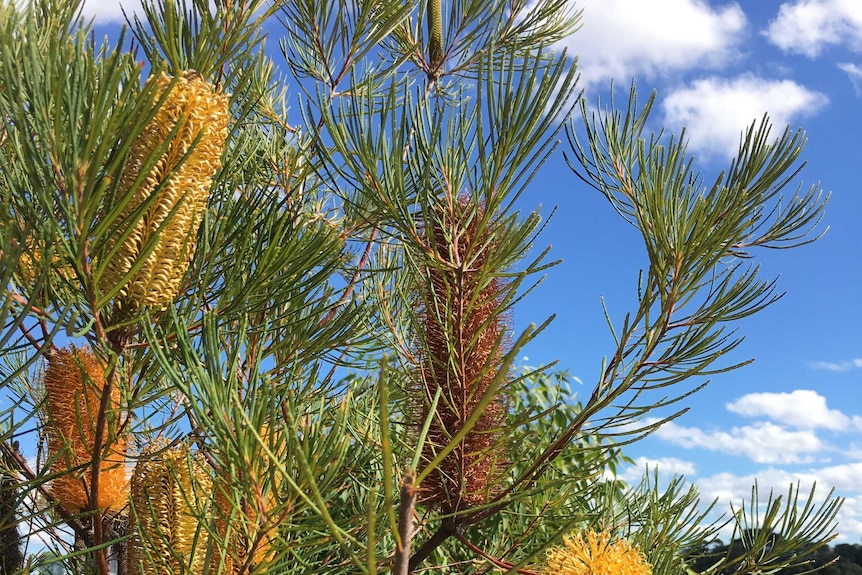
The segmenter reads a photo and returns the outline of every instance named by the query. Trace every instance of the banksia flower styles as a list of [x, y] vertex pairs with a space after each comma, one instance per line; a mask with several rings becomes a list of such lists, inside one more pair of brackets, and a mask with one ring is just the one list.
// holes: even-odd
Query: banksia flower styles
[[[509, 317], [500, 310], [505, 281], [484, 269], [494, 247], [493, 228], [481, 224], [483, 209], [472, 200], [462, 198], [448, 206], [437, 210], [437, 219], [427, 227], [428, 240], [439, 263], [429, 265], [426, 287], [418, 293], [421, 301], [420, 320], [424, 335], [419, 374], [422, 388], [417, 421], [426, 421], [430, 403], [439, 388], [442, 392], [422, 451], [427, 463], [464, 427], [497, 375], [503, 355], [509, 327]], [[473, 428], [421, 486], [421, 498], [450, 512], [485, 503], [495, 489], [495, 483], [506, 455], [498, 444], [499, 431], [506, 418], [507, 404], [502, 393], [497, 393], [484, 410]]]
[[652, 568], [640, 551], [623, 539], [610, 543], [610, 534], [606, 531], [599, 533], [589, 529], [585, 539], [581, 533], [566, 537], [562, 546], [549, 549], [544, 567], [540, 572], [544, 575], [652, 575]]
[[196, 458], [190, 456], [188, 447], [184, 444], [166, 450], [165, 442], [157, 442], [142, 453], [131, 480], [131, 499], [136, 527], [128, 546], [127, 558], [129, 573], [133, 575], [162, 575], [168, 573], [200, 574], [204, 572], [206, 549], [206, 531], [199, 521], [203, 503], [211, 494], [212, 482], [204, 464]]
[[[46, 429], [51, 472], [59, 475], [52, 480], [50, 490], [58, 502], [71, 512], [78, 512], [89, 507], [91, 476], [91, 463], [94, 453], [94, 441], [101, 398], [106, 384], [103, 367], [90, 350], [73, 348], [56, 351], [50, 357], [44, 376], [46, 395]], [[103, 435], [105, 445], [100, 447], [99, 478], [96, 506], [101, 509], [119, 510], [126, 505], [128, 494], [125, 460], [127, 445], [125, 438], [117, 435], [119, 415], [117, 411], [119, 404], [119, 391], [113, 386], [109, 404], [110, 410], [104, 422]]]
[[[193, 72], [186, 72], [171, 88], [152, 120], [132, 145], [119, 186], [120, 195], [133, 194], [109, 237], [121, 237], [132, 228], [131, 232], [108, 263], [100, 282], [103, 292], [115, 288], [138, 261], [144, 248], [157, 236], [155, 248], [146, 255], [143, 265], [125, 284], [118, 297], [119, 307], [135, 309], [142, 306], [163, 307], [175, 299], [182, 279], [194, 255], [196, 236], [207, 202], [213, 176], [221, 165], [221, 157], [226, 144], [229, 117], [227, 96], [215, 93], [214, 88]], [[134, 185], [153, 154], [170, 138], [167, 147], [138, 186]], [[170, 86], [171, 78], [163, 74], [156, 80], [158, 100]], [[133, 218], [133, 214], [154, 193], [159, 195], [140, 218]], [[109, 251], [117, 247], [111, 238], [106, 246]]]

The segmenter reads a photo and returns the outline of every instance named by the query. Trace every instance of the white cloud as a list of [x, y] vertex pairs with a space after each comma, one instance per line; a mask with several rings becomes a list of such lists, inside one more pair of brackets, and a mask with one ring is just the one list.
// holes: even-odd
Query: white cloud
[[653, 470], [657, 468], [662, 480], [668, 480], [675, 475], [683, 475], [689, 477], [696, 474], [696, 467], [694, 463], [673, 457], [647, 458], [649, 457], [636, 457], [632, 465], [628, 465], [618, 474], [618, 478], [621, 479], [630, 485], [635, 485], [641, 481], [645, 472], [652, 474]]
[[726, 404], [727, 410], [748, 417], [765, 416], [774, 421], [786, 424], [792, 427], [805, 429], [824, 428], [838, 431], [847, 429], [851, 422], [850, 418], [839, 411], [828, 408], [824, 397], [812, 390], [795, 390], [789, 393], [754, 393], [745, 395], [733, 402]]
[[704, 0], [655, 0], [647, 3], [642, 0], [577, 0], [574, 7], [583, 9], [582, 28], [559, 45], [568, 48], [568, 54], [578, 56], [582, 81], [588, 84], [608, 81], [612, 78], [626, 86], [635, 75], [653, 76], [698, 67], [719, 67], [736, 57], [740, 37], [747, 23], [744, 13], [736, 2], [720, 7], [714, 7]]
[[858, 0], [797, 0], [782, 4], [776, 17], [769, 25], [765, 33], [772, 43], [787, 52], [802, 54], [812, 58], [818, 56], [824, 48], [830, 45], [842, 45], [857, 51], [862, 51], [862, 13]]
[[804, 502], [812, 487], [816, 482], [815, 502], [820, 504], [833, 486], [837, 496], [846, 498], [837, 517], [839, 540], [848, 541], [858, 540], [862, 535], [862, 484], [857, 480], [862, 472], [862, 462], [794, 472], [780, 469], [767, 469], [754, 474], [740, 476], [727, 472], [700, 478], [696, 482], [704, 501], [708, 503], [717, 497], [720, 502], [719, 508], [723, 511], [727, 509], [727, 503], [732, 501], [737, 510], [744, 502], [750, 502], [752, 485], [757, 482], [761, 502], [765, 502], [771, 489], [775, 496], [786, 496], [790, 485], [800, 485], [800, 503]]
[[786, 125], [795, 123], [797, 118], [812, 115], [829, 102], [825, 95], [810, 90], [790, 80], [769, 80], [748, 74], [731, 79], [711, 77], [698, 80], [689, 86], [672, 91], [662, 102], [665, 124], [676, 131], [686, 126], [691, 150], [709, 156], [719, 156], [724, 159], [734, 156], [737, 152], [742, 132], [756, 120], [769, 113], [776, 137], [783, 131]]
[[[811, 489], [816, 484], [814, 502], [817, 506], [824, 501], [827, 495], [834, 486], [836, 496], [845, 498], [844, 503], [837, 517], [839, 541], [852, 541], [862, 539], [862, 484], [857, 480], [862, 472], [862, 462], [794, 471], [775, 468], [764, 469], [753, 474], [737, 475], [730, 471], [692, 479], [694, 464], [671, 457], [653, 459], [641, 457], [636, 459], [634, 465], [626, 468], [619, 477], [634, 486], [640, 481], [646, 465], [658, 464], [660, 472], [659, 485], [665, 485], [673, 473], [686, 473], [687, 479], [698, 487], [701, 496], [700, 507], [703, 511], [717, 498], [718, 503], [709, 516], [714, 519], [724, 513], [726, 518], [732, 502], [735, 509], [740, 509], [745, 503], [745, 510], [749, 512], [753, 486], [757, 483], [760, 503], [765, 504], [770, 492], [776, 497], [786, 497], [791, 484], [795, 488], [799, 485], [799, 505], [804, 504]], [[731, 534], [728, 528], [718, 535], [727, 541]]]
[[[857, 95], [862, 96], [862, 66], [851, 63], [839, 63], [838, 67], [847, 74], [852, 84]], [[858, 361], [862, 362], [862, 360]]]
[[98, 0], [84, 0], [83, 9], [83, 14], [86, 19], [93, 18], [97, 24], [103, 24], [115, 22], [125, 22], [125, 18], [123, 14], [123, 9], [130, 17], [134, 13], [144, 16], [141, 7], [141, 0]]
[[757, 463], [803, 463], [813, 461], [814, 455], [824, 450], [827, 446], [810, 430], [793, 431], [769, 422], [758, 422], [751, 426], [733, 427], [727, 431], [705, 431], [696, 427], [685, 427], [669, 421], [654, 433], [659, 438], [687, 449], [698, 448], [734, 455], [744, 456]]
[[836, 362], [822, 361], [816, 361], [808, 362], [809, 367], [820, 370], [840, 372], [847, 371], [857, 368], [862, 368], [862, 358], [855, 358], [850, 360], [844, 360]]

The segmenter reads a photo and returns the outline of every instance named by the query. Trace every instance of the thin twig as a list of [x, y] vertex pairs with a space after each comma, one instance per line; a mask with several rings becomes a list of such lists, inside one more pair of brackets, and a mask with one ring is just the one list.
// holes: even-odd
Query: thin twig
[[[455, 537], [469, 549], [492, 563], [496, 566], [510, 571], [514, 566], [515, 564], [498, 559], [488, 554], [472, 543], [462, 534], [456, 532]], [[537, 573], [533, 571], [525, 569], [516, 569], [515, 572], [524, 575], [537, 575]]]

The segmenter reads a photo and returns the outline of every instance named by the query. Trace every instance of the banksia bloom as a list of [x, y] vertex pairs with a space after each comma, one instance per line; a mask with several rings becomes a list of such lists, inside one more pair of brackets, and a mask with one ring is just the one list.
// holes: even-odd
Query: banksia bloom
[[545, 564], [540, 572], [544, 575], [652, 575], [652, 568], [638, 548], [631, 545], [628, 541], [621, 539], [611, 543], [609, 534], [606, 530], [598, 534], [590, 529], [586, 535], [586, 541], [581, 533], [566, 537], [562, 546], [552, 548], [548, 550]]
[[[483, 208], [470, 199], [462, 198], [448, 206], [437, 210], [437, 219], [426, 227], [426, 233], [437, 263], [428, 264], [426, 283], [418, 291], [420, 303], [420, 328], [424, 333], [420, 354], [418, 399], [415, 420], [421, 422], [427, 419], [430, 404], [438, 389], [442, 391], [423, 449], [423, 457], [428, 463], [464, 426], [498, 374], [508, 339], [510, 317], [500, 310], [507, 282], [497, 274], [502, 270], [487, 270], [487, 262], [495, 247], [493, 224], [482, 224]], [[506, 456], [498, 444], [501, 428], [505, 422], [508, 405], [503, 394], [498, 392], [484, 410], [473, 428], [422, 485], [420, 496], [426, 503], [437, 505], [447, 512], [483, 504], [493, 492]]]
[[[29, 284], [33, 284], [36, 279], [38, 269], [42, 262], [41, 252], [37, 248], [33, 248], [29, 253], [25, 253], [20, 256], [18, 263], [18, 270], [21, 277]], [[60, 257], [56, 254], [51, 257], [51, 264], [53, 269], [59, 272], [62, 276], [67, 278], [71, 277], [72, 273], [69, 269], [64, 266], [59, 266], [60, 261]]]
[[172, 573], [200, 574], [204, 572], [207, 542], [206, 531], [200, 520], [204, 504], [211, 496], [212, 482], [205, 465], [197, 457], [190, 456], [188, 446], [184, 444], [168, 449], [164, 441], [155, 443], [142, 453], [131, 480], [131, 499], [136, 529], [129, 542], [127, 553], [128, 572], [133, 575], [162, 575]]
[[[264, 486], [269, 467], [269, 457], [263, 454], [236, 470], [236, 475], [224, 471], [220, 475], [215, 491], [214, 507], [215, 527], [219, 537], [224, 543], [224, 553], [214, 547], [210, 568], [213, 573], [218, 572], [219, 565], [223, 564], [221, 573], [228, 574], [238, 573], [247, 563], [251, 554], [251, 569], [247, 573], [254, 574], [273, 560], [276, 550], [272, 544], [278, 535], [278, 520], [271, 515], [279, 508], [279, 484]], [[228, 495], [238, 488], [244, 490], [247, 496], [241, 499], [239, 508], [229, 500]], [[269, 442], [270, 435], [268, 426], [259, 431], [265, 443]], [[275, 451], [275, 446], [270, 443], [270, 448]]]
[[[89, 507], [93, 451], [100, 403], [106, 385], [104, 368], [89, 349], [60, 349], [50, 355], [44, 377], [46, 396], [46, 430], [48, 441], [48, 454], [51, 472], [59, 475], [52, 480], [50, 490], [58, 502], [70, 512], [78, 512]], [[100, 446], [99, 478], [96, 506], [101, 509], [119, 510], [126, 505], [128, 494], [128, 483], [126, 475], [126, 459], [127, 443], [125, 437], [117, 435], [119, 424], [119, 390], [113, 386], [102, 433], [104, 445]]]
[[[144, 248], [157, 236], [155, 247], [146, 257], [142, 266], [124, 285], [118, 296], [119, 307], [134, 309], [144, 306], [161, 307], [168, 305], [177, 295], [181, 281], [194, 255], [197, 232], [206, 206], [213, 176], [221, 166], [221, 157], [226, 144], [229, 117], [227, 96], [215, 93], [213, 86], [204, 81], [194, 72], [187, 72], [173, 86], [153, 118], [132, 145], [118, 186], [121, 197], [131, 194], [132, 198], [122, 212], [114, 229], [110, 230], [107, 251], [117, 248], [112, 238], [122, 237], [131, 228], [131, 232], [108, 262], [99, 286], [104, 292], [115, 288], [138, 261]], [[156, 149], [170, 139], [167, 147], [139, 185], [135, 183]], [[158, 99], [169, 88], [172, 78], [164, 74], [156, 79]], [[159, 195], [139, 218], [133, 218], [133, 213], [155, 193]], [[171, 130], [177, 130], [171, 139]]]

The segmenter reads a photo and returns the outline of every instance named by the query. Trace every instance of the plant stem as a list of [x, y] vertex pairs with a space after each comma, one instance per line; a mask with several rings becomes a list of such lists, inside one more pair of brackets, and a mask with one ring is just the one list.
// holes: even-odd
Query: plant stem
[[412, 470], [407, 470], [402, 481], [399, 507], [398, 526], [400, 538], [400, 544], [396, 550], [393, 571], [393, 575], [408, 575], [412, 571], [410, 559], [411, 545], [414, 532], [413, 527], [413, 519], [416, 497], [416, 490], [414, 485], [415, 475]]

